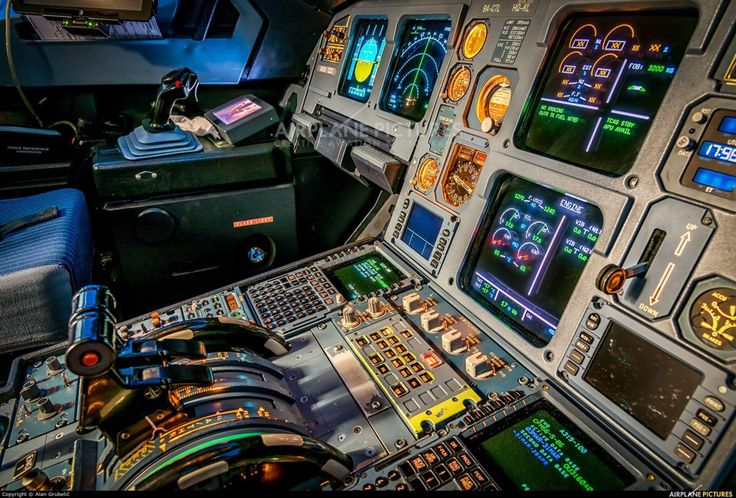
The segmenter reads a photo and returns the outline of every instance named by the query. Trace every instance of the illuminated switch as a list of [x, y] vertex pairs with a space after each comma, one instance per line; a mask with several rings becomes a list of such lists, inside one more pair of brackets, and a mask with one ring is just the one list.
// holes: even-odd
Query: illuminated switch
[[431, 310], [422, 314], [420, 318], [421, 322], [422, 328], [428, 332], [435, 332], [441, 328], [444, 323], [443, 319], [436, 310]]
[[486, 354], [479, 352], [471, 355], [466, 358], [466, 372], [472, 377], [478, 379], [484, 379], [493, 376], [495, 373], [495, 369]]
[[411, 294], [404, 296], [402, 300], [402, 303], [404, 311], [410, 314], [416, 314], [424, 309], [422, 302], [421, 297], [418, 293], [411, 293]]
[[461, 332], [455, 329], [452, 329], [442, 335], [442, 346], [445, 351], [451, 354], [460, 354], [468, 349], [467, 343]]

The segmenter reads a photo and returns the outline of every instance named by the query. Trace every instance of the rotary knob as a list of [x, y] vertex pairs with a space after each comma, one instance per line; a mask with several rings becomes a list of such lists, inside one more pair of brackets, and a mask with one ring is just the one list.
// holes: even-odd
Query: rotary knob
[[354, 328], [360, 324], [360, 319], [356, 311], [353, 307], [348, 305], [343, 308], [342, 315], [341, 323], [346, 329], [350, 329]]
[[36, 491], [50, 491], [55, 490], [47, 475], [42, 471], [35, 467], [24, 475], [21, 480], [21, 484], [26, 488]]
[[368, 299], [368, 312], [373, 319], [377, 318], [383, 315], [385, 312], [383, 305], [380, 300], [376, 297], [372, 297]]
[[44, 397], [37, 400], [37, 405], [42, 414], [47, 415], [56, 414], [56, 406], [48, 397]]
[[22, 388], [20, 393], [22, 398], [26, 401], [32, 401], [38, 399], [41, 395], [40, 389], [35, 381], [32, 380], [25, 383]]
[[45, 361], [47, 368], [53, 373], [57, 373], [64, 369], [58, 358], [54, 356], [47, 358]]

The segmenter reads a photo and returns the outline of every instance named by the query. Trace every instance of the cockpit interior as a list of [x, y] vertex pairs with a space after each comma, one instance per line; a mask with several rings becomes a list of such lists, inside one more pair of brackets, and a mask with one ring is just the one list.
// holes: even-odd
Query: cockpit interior
[[504, 494], [645, 491], [665, 496], [732, 497], [736, 477], [736, 2], [716, 0], [0, 0], [4, 51], [0, 64], [0, 385], [0, 491], [10, 498], [101, 491], [261, 492], [266, 491], [500, 491]]

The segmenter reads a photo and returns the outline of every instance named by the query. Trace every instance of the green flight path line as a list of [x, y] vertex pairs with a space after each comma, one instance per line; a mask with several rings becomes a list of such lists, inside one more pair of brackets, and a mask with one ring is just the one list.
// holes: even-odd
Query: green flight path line
[[[418, 64], [416, 73], [411, 86], [416, 89], [416, 82], [418, 78], [419, 73], [418, 69], [422, 69], [424, 59], [427, 54], [427, 50], [431, 40], [432, 40], [431, 36], [428, 36], [419, 64]], [[409, 93], [409, 98], [411, 98], [413, 89]]]

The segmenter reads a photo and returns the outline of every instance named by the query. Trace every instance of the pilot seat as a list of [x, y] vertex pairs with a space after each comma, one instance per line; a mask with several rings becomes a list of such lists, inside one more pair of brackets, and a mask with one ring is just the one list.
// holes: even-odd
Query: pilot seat
[[66, 188], [26, 197], [0, 200], [0, 301], [4, 304], [0, 308], [0, 353], [47, 345], [65, 339], [70, 311], [70, 299], [76, 290], [90, 282], [92, 267], [92, 239], [90, 219], [84, 195], [76, 189]]

